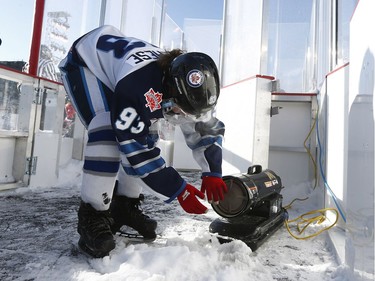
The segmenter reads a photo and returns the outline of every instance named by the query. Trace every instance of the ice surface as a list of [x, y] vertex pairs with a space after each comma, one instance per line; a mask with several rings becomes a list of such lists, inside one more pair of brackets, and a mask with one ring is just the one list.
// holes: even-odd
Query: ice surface
[[[78, 280], [153, 280], [181, 281], [186, 280], [223, 280], [293, 281], [298, 280], [319, 281], [323, 280], [350, 281], [356, 280], [347, 267], [338, 265], [334, 254], [329, 245], [326, 234], [322, 234], [311, 240], [296, 240], [290, 236], [283, 226], [256, 251], [252, 252], [242, 241], [220, 244], [208, 231], [209, 223], [218, 216], [212, 209], [205, 215], [195, 216], [184, 213], [176, 201], [166, 204], [152, 195], [146, 193], [146, 199], [143, 205], [144, 211], [158, 221], [158, 239], [150, 244], [142, 244], [126, 245], [121, 239], [117, 239], [117, 246], [108, 257], [100, 259], [89, 259], [78, 252], [76, 246], [78, 235], [76, 231], [77, 213], [79, 202], [79, 190], [82, 162], [73, 161], [61, 168], [59, 184], [49, 188], [32, 187], [13, 190], [0, 193], [0, 280], [53, 280], [57, 281]], [[289, 211], [290, 216], [297, 216], [302, 209], [316, 208], [307, 201], [303, 203], [295, 203], [296, 207]], [[199, 175], [195, 173], [181, 173], [189, 182], [199, 186], [200, 182]]]

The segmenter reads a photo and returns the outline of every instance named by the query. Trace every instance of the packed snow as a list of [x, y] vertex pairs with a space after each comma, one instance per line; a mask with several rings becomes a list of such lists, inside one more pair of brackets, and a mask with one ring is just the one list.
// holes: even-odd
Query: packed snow
[[[145, 213], [158, 221], [158, 238], [152, 243], [127, 244], [121, 237], [116, 237], [117, 246], [108, 256], [100, 259], [91, 259], [79, 252], [76, 244], [79, 236], [76, 230], [82, 162], [73, 160], [61, 168], [58, 185], [49, 188], [33, 187], [21, 188], [0, 192], [0, 280], [6, 281], [13, 280], [53, 280], [57, 281], [78, 280], [102, 281], [106, 280], [115, 281], [119, 280], [182, 281], [212, 280], [229, 281], [254, 280], [269, 281], [321, 280], [352, 281], [357, 279], [345, 265], [339, 265], [326, 233], [308, 240], [295, 240], [283, 226], [254, 252], [242, 241], [220, 244], [215, 236], [209, 232], [209, 224], [215, 219], [219, 217], [208, 204], [209, 212], [203, 215], [191, 215], [184, 212], [176, 200], [168, 205], [151, 194], [145, 193], [145, 201], [142, 206]], [[312, 189], [307, 184], [291, 188], [295, 192], [288, 191], [288, 186], [283, 190], [284, 206], [295, 196], [310, 195], [307, 201], [296, 201], [288, 211], [290, 219], [308, 211], [321, 207], [315, 203], [320, 201], [321, 191]], [[199, 172], [180, 172], [185, 179], [196, 186], [200, 186]]]

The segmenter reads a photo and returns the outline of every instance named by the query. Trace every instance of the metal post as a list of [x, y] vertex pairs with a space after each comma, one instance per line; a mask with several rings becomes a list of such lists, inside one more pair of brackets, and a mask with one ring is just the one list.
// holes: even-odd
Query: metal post
[[31, 45], [29, 63], [29, 74], [36, 76], [38, 71], [38, 66], [39, 56], [41, 41], [41, 37], [43, 25], [43, 19], [45, 3], [45, 0], [36, 0], [35, 11], [33, 29], [32, 43]]
[[159, 36], [159, 42], [158, 47], [163, 47], [163, 40], [162, 42], [163, 36], [164, 27], [165, 21], [165, 2], [166, 1], [162, 0], [161, 13], [160, 25]]
[[106, 12], [107, 2], [106, 0], [102, 0], [101, 3], [100, 15], [99, 24], [101, 26], [105, 24], [105, 16]]

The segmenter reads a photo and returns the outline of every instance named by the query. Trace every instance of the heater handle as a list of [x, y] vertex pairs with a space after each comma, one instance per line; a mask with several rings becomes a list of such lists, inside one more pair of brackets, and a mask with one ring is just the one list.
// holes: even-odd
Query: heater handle
[[258, 174], [262, 172], [262, 166], [260, 165], [252, 165], [254, 166], [250, 166], [248, 169], [248, 172], [247, 172], [249, 175]]

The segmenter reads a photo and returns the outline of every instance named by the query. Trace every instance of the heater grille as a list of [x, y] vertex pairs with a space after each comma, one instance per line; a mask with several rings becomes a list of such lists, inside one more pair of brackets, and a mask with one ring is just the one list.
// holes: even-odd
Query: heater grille
[[224, 178], [224, 182], [225, 182], [228, 188], [228, 192], [225, 194], [225, 198], [217, 204], [212, 205], [213, 209], [222, 217], [230, 218], [235, 217], [242, 213], [247, 207], [249, 199], [249, 196], [246, 188], [241, 181], [235, 178]]

